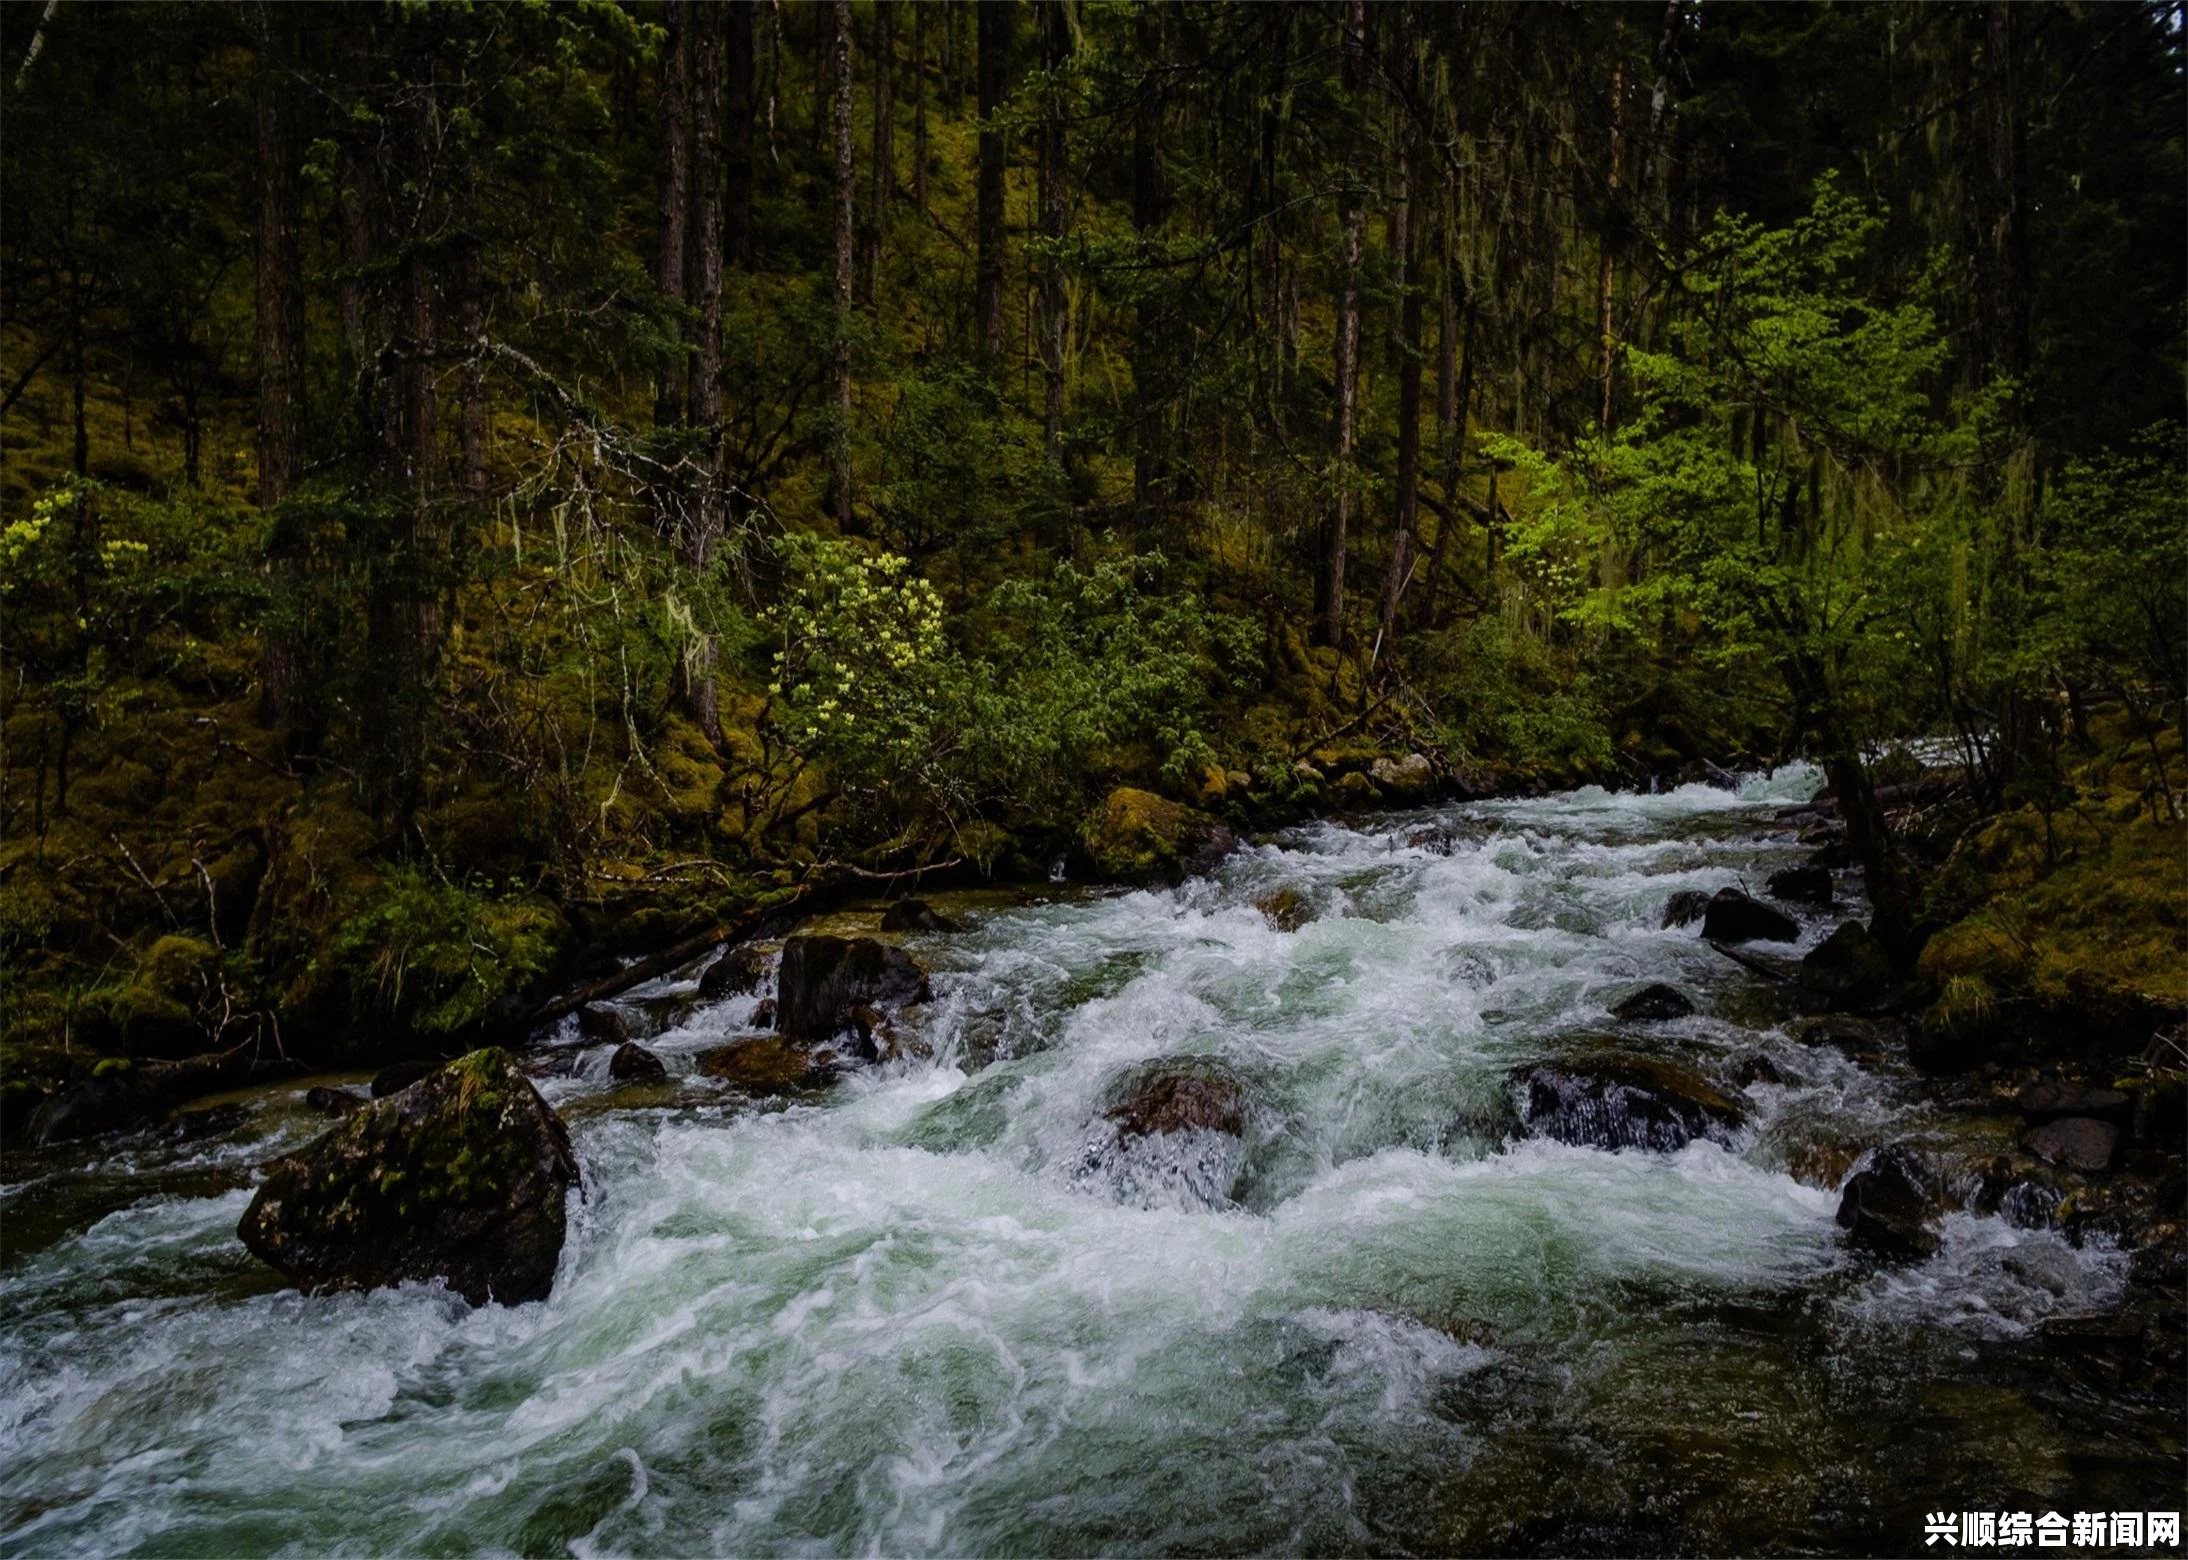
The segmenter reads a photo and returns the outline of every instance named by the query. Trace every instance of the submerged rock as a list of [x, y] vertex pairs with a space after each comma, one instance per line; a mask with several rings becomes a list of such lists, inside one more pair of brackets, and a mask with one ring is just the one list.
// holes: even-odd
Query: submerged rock
[[1314, 919], [1313, 905], [1297, 887], [1284, 886], [1254, 898], [1253, 904], [1275, 930], [1287, 933], [1295, 932]]
[[1102, 1186], [1123, 1202], [1145, 1206], [1215, 1208], [1233, 1202], [1244, 1167], [1248, 1096], [1243, 1082], [1224, 1065], [1208, 1060], [1164, 1060], [1129, 1070], [1114, 1083], [1072, 1175], [1076, 1184]]
[[1940, 1240], [1928, 1225], [1940, 1208], [1937, 1178], [1917, 1151], [1904, 1145], [1891, 1145], [1875, 1151], [1845, 1183], [1836, 1217], [1850, 1244], [1887, 1260], [1912, 1261], [1925, 1259], [1937, 1251]]
[[2096, 1173], [2109, 1169], [2117, 1152], [2120, 1136], [2118, 1128], [2110, 1122], [2084, 1117], [2075, 1117], [2052, 1121], [2031, 1130], [2024, 1136], [2023, 1145], [2031, 1155], [2047, 1164], [2086, 1173]]
[[1735, 942], [1762, 940], [1789, 942], [1798, 940], [1798, 924], [1781, 912], [1761, 903], [1739, 889], [1729, 887], [1720, 890], [1708, 900], [1703, 919], [1703, 937], [1712, 941]]
[[868, 938], [847, 939], [823, 934], [791, 938], [783, 947], [778, 984], [777, 1028], [788, 1039], [828, 1039], [854, 1026], [854, 1010], [864, 1005], [886, 1013], [930, 997], [926, 969], [906, 951]]
[[625, 1041], [610, 1057], [609, 1072], [612, 1079], [627, 1082], [658, 1081], [667, 1078], [666, 1067], [658, 1055], [635, 1042]]
[[304, 1105], [315, 1113], [336, 1117], [346, 1116], [365, 1106], [367, 1099], [349, 1090], [315, 1085], [304, 1094]]
[[1780, 1085], [1786, 1082], [1783, 1073], [1768, 1056], [1760, 1052], [1748, 1052], [1736, 1057], [1730, 1064], [1727, 1075], [1734, 1087], [1743, 1089], [1760, 1084]]
[[821, 1089], [835, 1080], [835, 1053], [812, 1049], [785, 1038], [764, 1038], [736, 1042], [705, 1053], [698, 1059], [698, 1070], [704, 1075], [730, 1083], [746, 1094], [765, 1097]]
[[1703, 918], [1707, 912], [1711, 896], [1704, 890], [1682, 890], [1672, 894], [1667, 901], [1659, 924], [1665, 928], [1688, 925]]
[[702, 973], [698, 987], [700, 996], [710, 1001], [757, 991], [767, 978], [769, 958], [761, 949], [748, 944], [732, 947]]
[[1810, 865], [1784, 869], [1771, 873], [1765, 883], [1766, 893], [1779, 900], [1827, 906], [1833, 902], [1834, 890], [1831, 872], [1820, 866]]
[[1661, 1059], [1625, 1054], [1608, 1054], [1569, 1061], [1539, 1063], [1514, 1069], [1509, 1076], [1517, 1089], [1519, 1115], [1527, 1135], [1612, 1150], [1631, 1148], [1671, 1152], [1700, 1137], [1727, 1144], [1745, 1121], [1745, 1108], [1692, 1070]]
[[237, 1229], [248, 1249], [310, 1293], [360, 1289], [439, 1278], [473, 1304], [527, 1302], [549, 1293], [565, 1234], [565, 1199], [579, 1172], [565, 1127], [504, 1051], [486, 1048], [447, 1064], [416, 1083], [361, 1109], [343, 1125], [272, 1166]]
[[1694, 1004], [1682, 993], [1670, 986], [1659, 983], [1646, 986], [1622, 1000], [1611, 1009], [1612, 1016], [1622, 1022], [1639, 1023], [1668, 1021], [1688, 1016], [1695, 1012]]
[[883, 913], [879, 929], [889, 932], [916, 931], [939, 933], [954, 933], [962, 930], [961, 923], [937, 911], [924, 900], [906, 899], [893, 904]]

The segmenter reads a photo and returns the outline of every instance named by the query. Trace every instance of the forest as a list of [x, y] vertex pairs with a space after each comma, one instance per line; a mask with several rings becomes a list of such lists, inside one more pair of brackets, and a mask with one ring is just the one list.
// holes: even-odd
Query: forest
[[[368, 4], [35, 0], [0, 7], [0, 1128], [9, 1152], [136, 1128], [215, 1088], [508, 1048], [707, 953], [864, 902], [1188, 879], [1315, 827], [1429, 807], [1641, 806], [1815, 773], [1821, 865], [1855, 885], [1897, 1002], [1890, 1056], [1928, 1077], [2115, 1079], [2178, 1111], [2188, 989], [2188, 401], [2188, 13], [2169, 3], [1295, 0], [390, 0]], [[1381, 1547], [1398, 1536], [1298, 1529], [980, 1531], [971, 1548]], [[691, 1546], [931, 1549], [939, 1539], [813, 1518]], [[569, 1529], [405, 1530], [393, 1548], [561, 1545]], [[1593, 1540], [1429, 1527], [1402, 1540], [1517, 1553]], [[1308, 912], [1255, 899], [1285, 934]]]

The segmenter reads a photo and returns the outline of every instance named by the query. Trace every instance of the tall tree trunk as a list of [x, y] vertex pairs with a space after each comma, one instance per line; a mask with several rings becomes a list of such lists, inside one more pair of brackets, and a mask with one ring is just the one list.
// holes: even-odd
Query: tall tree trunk
[[[1442, 462], [1441, 484], [1445, 505], [1428, 565], [1420, 621], [1432, 625], [1449, 540], [1458, 523], [1459, 495], [1476, 354], [1473, 340], [1478, 307], [1452, 252], [1450, 223], [1446, 221], [1442, 297], [1440, 308], [1438, 380], [1438, 423]], [[1455, 374], [1456, 342], [1464, 349], [1464, 367]], [[1459, 303], [1459, 293], [1468, 293], [1463, 309]], [[1454, 330], [1463, 316], [1463, 326]]]
[[292, 89], [285, 77], [287, 28], [266, 0], [260, 0], [255, 17], [259, 44], [255, 88], [255, 125], [259, 204], [256, 244], [256, 338], [258, 377], [258, 502], [270, 509], [288, 493], [298, 473], [303, 384], [303, 307], [301, 257], [301, 184], [284, 99]]
[[722, 22], [724, 31], [725, 163], [724, 252], [727, 263], [748, 271], [755, 263], [753, 213], [755, 169], [756, 75], [755, 0], [726, 0]]
[[1598, 432], [1607, 435], [1611, 426], [1615, 351], [1615, 291], [1614, 250], [1623, 222], [1619, 206], [1623, 182], [1625, 73], [1623, 53], [1624, 19], [1621, 14], [1614, 29], [1614, 58], [1609, 101], [1609, 144], [1606, 177], [1605, 219], [1601, 231], [1598, 291]]
[[848, 532], [853, 514], [850, 449], [852, 300], [854, 263], [855, 170], [853, 144], [852, 12], [850, 0], [832, 0], [832, 105], [835, 187], [834, 226], [834, 297], [836, 330], [833, 357], [833, 425], [830, 456], [831, 507], [839, 527]]
[[929, 0], [913, 0], [914, 22], [913, 45], [914, 56], [912, 109], [914, 149], [911, 193], [915, 208], [924, 216], [928, 210], [927, 167], [929, 152], [929, 136], [926, 77], [927, 69], [926, 33]]
[[1003, 274], [1004, 270], [1006, 142], [998, 116], [1006, 95], [1015, 0], [977, 0], [977, 104], [980, 121], [978, 136], [976, 289], [975, 320], [980, 353], [992, 370], [1000, 361], [1003, 345]]
[[[1357, 186], [1357, 168], [1346, 167], [1338, 196], [1340, 243], [1334, 370], [1336, 403], [1335, 458], [1336, 497], [1326, 532], [1318, 601], [1320, 643], [1337, 649], [1344, 645], [1344, 600], [1346, 559], [1353, 490], [1360, 335], [1359, 283], [1365, 210]], [[1349, 106], [1357, 106], [1362, 88], [1365, 18], [1364, 0], [1350, 0], [1344, 25], [1342, 74]]]
[[[701, 434], [697, 499], [683, 539], [684, 564], [696, 579], [704, 580], [723, 527], [724, 501], [721, 467], [721, 315], [724, 185], [722, 153], [724, 46], [730, 19], [725, 6], [701, 6], [689, 19], [694, 30], [691, 47], [691, 107], [694, 130], [690, 178], [692, 211], [687, 240], [688, 281], [697, 318], [697, 342], [690, 369], [689, 420]], [[710, 742], [722, 740], [716, 694], [714, 641], [701, 625], [691, 650], [688, 673], [693, 717]]]
[[1165, 291], [1151, 283], [1167, 215], [1162, 139], [1166, 60], [1165, 15], [1159, 6], [1147, 5], [1134, 11], [1134, 24], [1142, 74], [1134, 116], [1132, 200], [1137, 254], [1144, 273], [1135, 309], [1133, 365], [1135, 411], [1134, 486], [1136, 523], [1147, 529], [1167, 507], [1169, 493], [1166, 426], [1169, 399], [1166, 386], [1167, 345], [1162, 339]]
[[1404, 238], [1397, 248], [1401, 266], [1400, 326], [1397, 334], [1399, 395], [1396, 487], [1393, 541], [1382, 594], [1377, 637], [1369, 662], [1395, 650], [1394, 633], [1399, 605], [1412, 574], [1418, 515], [1423, 344], [1422, 340], [1421, 233], [1425, 218], [1419, 173], [1410, 155], [1405, 159]]
[[[680, 305], [685, 299], [687, 197], [692, 0], [667, 0], [667, 34], [662, 61], [662, 93], [658, 231], [657, 286], [665, 297]], [[690, 369], [681, 353], [661, 373], [656, 394], [654, 421], [660, 427], [674, 426], [683, 420], [682, 389]]]
[[865, 294], [869, 304], [879, 304], [880, 265], [888, 210], [894, 187], [892, 72], [894, 47], [892, 27], [893, 5], [885, 2], [874, 7], [874, 40], [872, 66], [872, 110], [869, 231], [866, 252]]
[[486, 433], [487, 429], [483, 243], [476, 234], [468, 234], [462, 247], [458, 297], [458, 326], [464, 348], [459, 429], [459, 485], [472, 496], [483, 496], [489, 486], [486, 465]]
[[1045, 0], [1041, 7], [1044, 68], [1050, 81], [1043, 114], [1040, 172], [1041, 231], [1050, 249], [1043, 272], [1041, 353], [1044, 371], [1044, 450], [1051, 464], [1060, 462], [1065, 389], [1065, 363], [1068, 322], [1063, 267], [1060, 250], [1065, 228], [1065, 138], [1062, 78], [1070, 50], [1070, 28], [1064, 0]]

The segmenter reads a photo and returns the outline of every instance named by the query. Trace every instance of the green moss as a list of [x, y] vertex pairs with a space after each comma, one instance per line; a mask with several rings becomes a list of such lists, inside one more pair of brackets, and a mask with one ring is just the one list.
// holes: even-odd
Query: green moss
[[1082, 824], [1080, 838], [1100, 874], [1123, 881], [1141, 879], [1177, 865], [1197, 816], [1180, 804], [1146, 790], [1118, 786]]

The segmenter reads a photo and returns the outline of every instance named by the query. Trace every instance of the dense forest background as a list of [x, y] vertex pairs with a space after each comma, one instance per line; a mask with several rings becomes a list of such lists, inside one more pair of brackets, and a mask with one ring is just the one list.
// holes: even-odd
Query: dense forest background
[[[66, 1072], [242, 1046], [325, 1057], [475, 1035], [575, 977], [826, 881], [886, 886], [919, 869], [1030, 876], [1098, 848], [1088, 810], [1121, 783], [1241, 824], [1418, 794], [1416, 752], [1442, 787], [1648, 783], [1803, 754], [1826, 767], [1887, 941], [1939, 992], [1931, 1030], [1979, 1043], [2093, 1026], [2143, 1038], [2182, 1000], [2181, 737], [2188, 673], [2182, 13], [2156, 4], [1127, 4], [1090, 0], [222, 5], [51, 3], [0, 7], [0, 419], [0, 914], [10, 1110]], [[1913, 812], [1891, 741], [1916, 736], [1955, 766]]]

